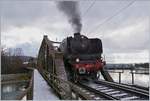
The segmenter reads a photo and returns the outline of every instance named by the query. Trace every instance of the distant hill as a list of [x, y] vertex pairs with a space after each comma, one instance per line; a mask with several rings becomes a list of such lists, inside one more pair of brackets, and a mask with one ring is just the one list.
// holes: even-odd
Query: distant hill
[[29, 61], [32, 57], [32, 59], [37, 59], [35, 57], [27, 56], [19, 56], [19, 58], [21, 58], [23, 62]]
[[30, 60], [30, 59], [34, 59], [35, 60], [37, 58], [30, 56], [5, 56], [13, 59], [15, 58], [19, 58], [24, 62], [26, 62]]
[[134, 64], [106, 64], [106, 68], [111, 69], [129, 69], [142, 68], [149, 68], [149, 63], [141, 63], [137, 64], [138, 63]]

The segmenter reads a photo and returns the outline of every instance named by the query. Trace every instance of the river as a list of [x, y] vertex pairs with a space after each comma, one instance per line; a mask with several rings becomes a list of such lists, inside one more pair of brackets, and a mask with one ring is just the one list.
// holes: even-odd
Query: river
[[[148, 87], [149, 87], [149, 74], [134, 74], [134, 84], [141, 86]], [[123, 74], [122, 72], [121, 75], [121, 83], [130, 84], [132, 84], [132, 75], [131, 70], [123, 70]], [[111, 76], [115, 82], [119, 82], [119, 73], [113, 73], [115, 72], [119, 72], [120, 71], [121, 73], [122, 70], [110, 70], [114, 72], [112, 73], [113, 72], [109, 72]], [[100, 78], [100, 79], [104, 79], [101, 75]]]

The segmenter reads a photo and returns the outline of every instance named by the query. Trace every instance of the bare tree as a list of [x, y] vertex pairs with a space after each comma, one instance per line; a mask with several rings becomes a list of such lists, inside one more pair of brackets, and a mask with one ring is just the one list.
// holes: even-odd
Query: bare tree
[[23, 56], [23, 52], [22, 48], [15, 48], [14, 51], [14, 56]]
[[2, 46], [1, 49], [1, 73], [4, 74], [9, 73], [10, 68], [11, 70], [10, 66], [11, 62], [10, 61], [10, 57], [9, 59], [7, 48], [6, 50], [5, 46]]
[[1, 50], [1, 68], [2, 72], [1, 73], [3, 74], [16, 73], [20, 72], [22, 68], [21, 68], [23, 64], [23, 60], [22, 60], [21, 56], [23, 56], [23, 52], [21, 48], [14, 48], [16, 49], [8, 48], [8, 49], [4, 47], [2, 47]]

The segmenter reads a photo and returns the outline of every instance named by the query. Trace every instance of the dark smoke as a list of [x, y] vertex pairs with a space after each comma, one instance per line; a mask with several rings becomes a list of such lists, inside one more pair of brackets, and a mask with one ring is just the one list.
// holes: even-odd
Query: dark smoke
[[80, 14], [78, 8], [78, 3], [75, 1], [60, 1], [56, 3], [58, 4], [57, 5], [60, 11], [62, 11], [68, 18], [69, 24], [70, 22], [73, 28], [74, 32], [80, 32], [82, 27]]

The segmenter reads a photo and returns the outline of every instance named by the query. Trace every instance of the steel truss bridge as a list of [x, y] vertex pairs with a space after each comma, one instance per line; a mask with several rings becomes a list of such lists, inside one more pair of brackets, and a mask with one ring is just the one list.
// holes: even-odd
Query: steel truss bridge
[[61, 42], [56, 42], [49, 40], [47, 36], [44, 36], [39, 52], [37, 63], [38, 65], [38, 69], [41, 74], [47, 82], [49, 86], [51, 86], [59, 97], [61, 98], [59, 99], [74, 99], [79, 100], [77, 99], [90, 100], [149, 100], [149, 91], [144, 89], [123, 84], [120, 84], [112, 81], [111, 78], [109, 81], [109, 76], [106, 74], [104, 78], [107, 78], [107, 81], [101, 80], [94, 81], [94, 80], [78, 82], [79, 83], [75, 83], [68, 81], [67, 77], [67, 73], [66, 73], [63, 61], [63, 53], [59, 52], [58, 49], [54, 44], [58, 44]]

